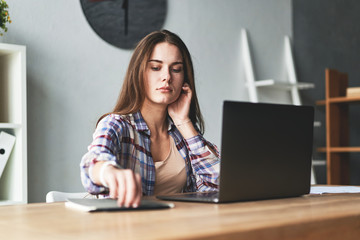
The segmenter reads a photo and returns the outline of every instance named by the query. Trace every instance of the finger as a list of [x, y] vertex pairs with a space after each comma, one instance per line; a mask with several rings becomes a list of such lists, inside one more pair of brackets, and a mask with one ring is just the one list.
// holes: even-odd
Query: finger
[[126, 193], [125, 206], [128, 207], [132, 206], [134, 202], [135, 198], [137, 194], [137, 186], [134, 173], [132, 170], [128, 170], [125, 172], [126, 180]]
[[113, 173], [111, 168], [110, 165], [105, 173], [105, 180], [108, 186], [109, 190], [109, 194], [110, 198], [114, 198], [113, 199], [117, 198], [117, 182], [115, 178], [113, 177]]
[[119, 171], [119, 174], [117, 174], [117, 179], [118, 183], [117, 186], [118, 200], [117, 202], [120, 207], [124, 206], [125, 197], [126, 191], [126, 179], [123, 173]]
[[187, 95], [191, 96], [192, 92], [192, 91], [189, 85], [187, 84], [185, 85], [183, 85], [182, 89], [183, 93], [187, 94]]
[[132, 206], [135, 208], [139, 206], [141, 201], [142, 193], [142, 189], [141, 176], [139, 174], [135, 174], [135, 179], [137, 187], [136, 194], [134, 201]]
[[117, 190], [118, 192], [117, 182], [115, 178], [112, 178], [107, 181], [108, 182], [109, 190], [109, 194], [110, 198], [115, 199], [116, 199], [118, 195], [118, 194]]
[[183, 87], [182, 85], [182, 90], [185, 91], [190, 91], [190, 87], [188, 85], [184, 85]]

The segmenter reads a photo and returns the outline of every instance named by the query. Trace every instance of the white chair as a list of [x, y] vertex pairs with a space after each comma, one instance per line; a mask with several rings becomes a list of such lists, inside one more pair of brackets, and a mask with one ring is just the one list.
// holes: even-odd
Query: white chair
[[46, 203], [59, 202], [67, 201], [68, 198], [95, 198], [97, 197], [86, 192], [80, 192], [72, 193], [56, 191], [51, 191], [46, 194]]

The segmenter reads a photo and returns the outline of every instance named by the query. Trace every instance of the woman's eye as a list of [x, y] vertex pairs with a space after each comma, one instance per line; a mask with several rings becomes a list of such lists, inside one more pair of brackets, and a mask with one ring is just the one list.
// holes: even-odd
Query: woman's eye
[[179, 73], [183, 70], [180, 68], [174, 68], [171, 70], [175, 73]]
[[159, 71], [160, 69], [160, 67], [152, 67], [150, 68], [154, 71]]

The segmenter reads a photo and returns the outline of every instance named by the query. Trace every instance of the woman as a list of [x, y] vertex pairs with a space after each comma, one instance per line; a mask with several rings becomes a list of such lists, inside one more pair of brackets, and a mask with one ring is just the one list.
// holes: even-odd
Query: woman
[[103, 115], [99, 120], [93, 136], [93, 140], [81, 162], [81, 176], [84, 187], [92, 194], [108, 194], [112, 198], [117, 198], [119, 206], [138, 207], [142, 195], [153, 195], [183, 192], [208, 191], [218, 189], [219, 170], [219, 154], [217, 148], [202, 137], [204, 126], [196, 94], [193, 69], [191, 58], [187, 48], [181, 39], [175, 34], [166, 30], [151, 33], [141, 40], [135, 49], [128, 68], [120, 94], [114, 109], [111, 113]]

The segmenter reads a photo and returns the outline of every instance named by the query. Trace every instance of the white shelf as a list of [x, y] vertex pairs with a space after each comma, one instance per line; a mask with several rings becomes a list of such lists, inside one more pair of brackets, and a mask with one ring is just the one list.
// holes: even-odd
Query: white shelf
[[315, 166], [325, 166], [326, 164], [326, 160], [312, 160], [312, 165]]
[[27, 130], [26, 107], [26, 46], [0, 43], [0, 130], [8, 133], [16, 137], [15, 144], [3, 172], [0, 177], [0, 205], [7, 205], [27, 203]]
[[0, 123], [0, 129], [14, 129], [21, 128], [21, 124], [7, 123]]
[[321, 127], [322, 125], [323, 124], [319, 121], [314, 121], [314, 127]]
[[310, 89], [315, 87], [316, 86], [312, 83], [299, 82], [295, 83], [289, 83], [285, 82], [277, 81], [273, 79], [269, 79], [267, 80], [259, 80], [254, 82], [256, 88], [257, 87], [268, 87], [285, 90], [293, 90], [291, 89], [295, 87], [299, 90]]
[[24, 203], [27, 203], [23, 201], [19, 202], [21, 201], [17, 201], [3, 200], [5, 201], [0, 201], [0, 206], [9, 205], [26, 204]]
[[247, 33], [246, 29], [241, 29], [241, 49], [246, 81], [246, 85], [248, 89], [249, 93], [249, 97], [251, 102], [259, 102], [259, 99], [257, 89], [260, 87], [273, 88], [275, 89], [289, 91], [291, 96], [291, 100], [292, 104], [297, 105], [301, 105], [301, 101], [300, 97], [299, 90], [314, 88], [316, 86], [312, 83], [297, 82], [297, 80], [294, 61], [291, 46], [291, 42], [289, 37], [285, 35], [284, 42], [284, 53], [285, 67], [287, 78], [286, 82], [282, 81], [277, 81], [273, 79], [261, 80], [256, 80], [252, 60]]

